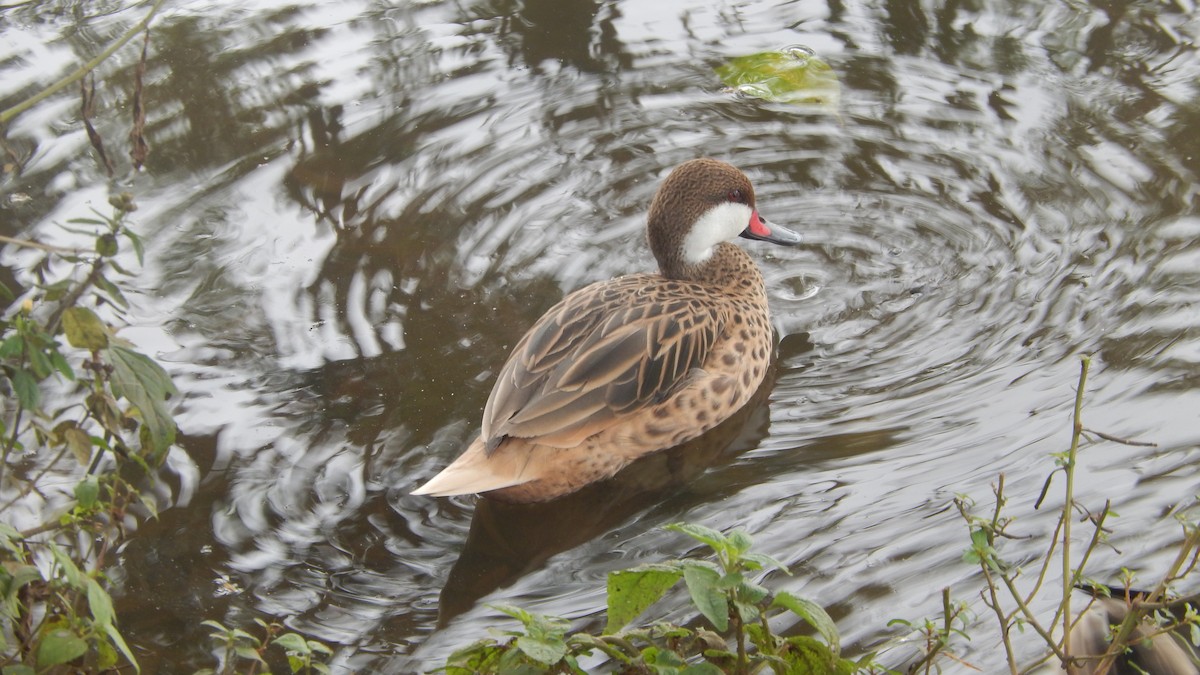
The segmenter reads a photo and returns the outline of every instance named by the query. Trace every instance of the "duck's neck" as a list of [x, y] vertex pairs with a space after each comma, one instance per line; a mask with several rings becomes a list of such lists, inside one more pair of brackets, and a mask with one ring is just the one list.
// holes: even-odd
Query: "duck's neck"
[[667, 265], [660, 261], [660, 272], [667, 278], [694, 282], [723, 287], [735, 292], [762, 292], [764, 281], [758, 268], [748, 254], [737, 245], [727, 242], [723, 242], [714, 247], [711, 255], [704, 261], [689, 264], [679, 260]]

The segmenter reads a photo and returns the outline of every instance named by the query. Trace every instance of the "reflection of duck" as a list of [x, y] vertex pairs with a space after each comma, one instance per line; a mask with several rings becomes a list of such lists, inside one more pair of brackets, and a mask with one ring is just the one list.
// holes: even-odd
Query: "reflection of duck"
[[520, 341], [502, 369], [485, 408], [481, 435], [458, 459], [413, 494], [448, 495], [485, 492], [504, 501], [535, 502], [560, 496], [612, 475], [638, 457], [681, 444], [716, 426], [744, 406], [763, 380], [773, 349], [764, 280], [750, 256], [729, 241], [738, 236], [790, 245], [800, 241], [796, 233], [769, 224], [758, 215], [753, 188], [745, 175], [727, 163], [701, 158], [676, 167], [659, 188], [650, 207], [647, 235], [661, 274], [635, 274], [593, 284], [570, 294], [546, 313]]

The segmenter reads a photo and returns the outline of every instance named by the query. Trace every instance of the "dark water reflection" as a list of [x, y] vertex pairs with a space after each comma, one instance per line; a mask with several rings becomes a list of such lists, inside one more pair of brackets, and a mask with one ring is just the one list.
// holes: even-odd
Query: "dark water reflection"
[[[772, 581], [829, 606], [852, 648], [864, 651], [890, 636], [887, 620], [935, 614], [942, 585], [973, 599], [980, 583], [958, 557], [968, 540], [949, 503], [958, 492], [986, 499], [997, 472], [1006, 471], [1014, 508], [1027, 510], [1051, 464], [1047, 454], [1065, 448], [1078, 354], [1097, 358], [1087, 408], [1092, 427], [1159, 442], [1159, 448], [1090, 447], [1078, 491], [1092, 509], [1113, 497], [1126, 524], [1092, 571], [1099, 578], [1124, 565], [1160, 570], [1174, 526], [1163, 514], [1197, 489], [1200, 329], [1198, 24], [1189, 3], [974, 2], [635, 3], [631, 2], [319, 3], [248, 7], [240, 3], [175, 3], [156, 24], [148, 72], [151, 157], [146, 173], [116, 181], [137, 194], [149, 254], [128, 336], [168, 365], [186, 395], [177, 412], [191, 458], [172, 457], [174, 505], [126, 547], [119, 574], [126, 627], [150, 673], [207, 665], [201, 618], [240, 622], [264, 612], [336, 645], [343, 668], [403, 671], [429, 666], [500, 619], [480, 598], [599, 624], [607, 571], [687, 553], [689, 544], [659, 526], [680, 519], [752, 531], [764, 551], [795, 566], [796, 576]], [[768, 279], [782, 351], [768, 399], [702, 447], [661, 456], [620, 481], [552, 506], [518, 508], [407, 496], [472, 437], [495, 370], [527, 326], [569, 289], [649, 266], [641, 238], [643, 212], [658, 180], [676, 163], [702, 154], [731, 160], [753, 176], [765, 215], [805, 231], [805, 247], [755, 252]], [[7, 144], [27, 161], [19, 174], [5, 174], [0, 212], [4, 230], [70, 244], [59, 223], [103, 202], [108, 185], [89, 153], [69, 96], [46, 102], [9, 126]], [[139, 17], [143, 7], [42, 2], [0, 11], [0, 97], [7, 103], [28, 91], [47, 64], [74, 65]], [[830, 62], [842, 81], [841, 111], [827, 115], [725, 95], [710, 70], [728, 57], [796, 44], [809, 45]], [[125, 138], [132, 49], [102, 69], [98, 125], [117, 155]], [[1000, 653], [979, 639], [965, 655], [988, 672]], [[1031, 534], [1051, 527], [1044, 512], [1021, 519]], [[690, 619], [680, 595], [665, 604], [672, 619]], [[16, 516], [33, 519], [54, 505], [31, 502]], [[26, 257], [10, 250], [5, 265], [18, 270]]]

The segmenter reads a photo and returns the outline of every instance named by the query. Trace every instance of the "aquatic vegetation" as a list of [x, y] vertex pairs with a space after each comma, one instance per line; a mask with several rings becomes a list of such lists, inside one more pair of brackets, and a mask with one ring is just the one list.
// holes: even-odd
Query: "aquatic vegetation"
[[837, 112], [841, 96], [841, 86], [836, 72], [810, 49], [800, 46], [792, 46], [779, 50], [737, 57], [716, 68], [716, 73], [725, 85], [746, 96], [775, 102], [810, 106], [831, 112]]

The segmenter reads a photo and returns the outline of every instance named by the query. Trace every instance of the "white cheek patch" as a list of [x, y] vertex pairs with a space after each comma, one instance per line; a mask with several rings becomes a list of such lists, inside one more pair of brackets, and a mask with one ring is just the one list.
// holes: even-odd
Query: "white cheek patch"
[[705, 212], [693, 225], [684, 240], [682, 253], [686, 262], [692, 264], [703, 262], [711, 256], [713, 247], [722, 242], [734, 239], [747, 227], [753, 214], [752, 210], [748, 205], [735, 202], [723, 202]]

